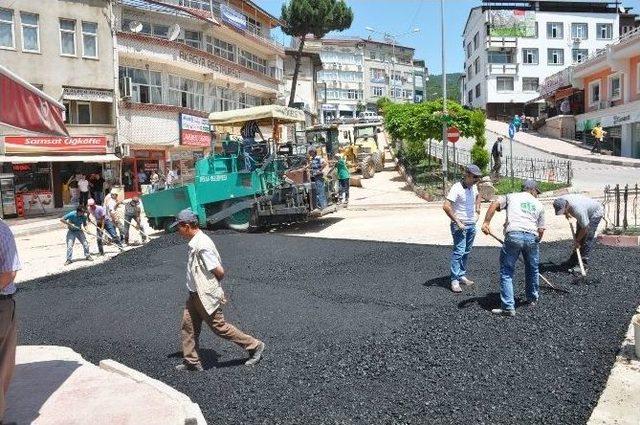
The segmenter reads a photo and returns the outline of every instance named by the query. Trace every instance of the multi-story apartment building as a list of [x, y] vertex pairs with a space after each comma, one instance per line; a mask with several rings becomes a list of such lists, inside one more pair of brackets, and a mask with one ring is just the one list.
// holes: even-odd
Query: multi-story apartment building
[[[302, 52], [294, 101], [294, 106], [317, 118], [318, 110], [317, 85], [317, 74], [322, 68], [322, 64], [318, 53]], [[285, 50], [286, 56], [284, 62], [284, 103], [288, 104], [290, 97], [295, 67], [295, 57], [298, 51], [290, 49]]]
[[629, 157], [640, 158], [640, 28], [626, 33], [600, 53], [575, 66], [572, 75], [573, 86], [584, 91], [584, 113], [576, 116], [576, 127], [578, 131], [587, 131], [597, 124], [601, 124], [607, 132], [606, 140], [614, 154]]
[[168, 167], [178, 168], [184, 181], [192, 177], [194, 162], [209, 150], [211, 138], [207, 117], [210, 112], [227, 110], [274, 103], [282, 91], [284, 48], [271, 40], [270, 31], [279, 21], [249, 0], [216, 1], [204, 0], [119, 0], [117, 43], [121, 101], [120, 105], [119, 130], [120, 140], [123, 146], [123, 182], [127, 192], [139, 192], [146, 176], [153, 170], [166, 171]]
[[376, 111], [376, 101], [382, 97], [387, 97], [396, 102], [414, 102], [414, 78], [415, 70], [413, 62], [415, 49], [398, 45], [392, 40], [381, 42], [367, 39], [362, 41], [364, 50], [364, 102], [367, 108]]
[[47, 1], [15, 0], [8, 2], [0, 2], [0, 63], [53, 98], [63, 103], [66, 109], [65, 120], [70, 137], [42, 137], [9, 129], [0, 134], [0, 147], [4, 162], [0, 164], [2, 176], [12, 180], [25, 206], [29, 205], [41, 212], [71, 203], [67, 182], [77, 173], [91, 174], [100, 172], [113, 183], [117, 183], [120, 175], [119, 160], [114, 154], [117, 142], [115, 119], [116, 115], [114, 53], [114, 40], [112, 31], [113, 3], [107, 0], [67, 0]]
[[423, 101], [425, 97], [426, 82], [429, 80], [428, 69], [426, 66], [425, 61], [420, 59], [416, 59], [413, 61], [414, 69], [413, 73], [414, 75], [414, 102], [419, 103]]
[[592, 1], [559, 2], [555, 1], [517, 1], [485, 0], [481, 6], [473, 8], [468, 17], [463, 34], [463, 46], [465, 53], [465, 77], [463, 81], [464, 105], [486, 109], [489, 118], [506, 119], [516, 114], [538, 115], [535, 103], [524, 107], [527, 102], [536, 98], [538, 86], [546, 77], [571, 64], [580, 62], [602, 49], [619, 36], [619, 15], [615, 3]]

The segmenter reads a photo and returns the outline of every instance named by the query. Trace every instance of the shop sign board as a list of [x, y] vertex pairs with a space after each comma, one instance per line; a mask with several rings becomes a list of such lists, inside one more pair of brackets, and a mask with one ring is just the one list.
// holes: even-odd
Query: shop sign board
[[36, 154], [59, 153], [68, 153], [105, 154], [107, 150], [107, 138], [104, 136], [93, 136], [59, 137], [52, 136], [36, 137], [11, 136], [5, 136], [5, 150], [7, 154]]
[[220, 8], [222, 20], [239, 29], [246, 30], [247, 28], [247, 19], [245, 15], [234, 9], [230, 7], [225, 4], [220, 4]]
[[208, 119], [187, 114], [181, 113], [179, 118], [180, 130], [180, 144], [185, 146], [204, 147], [210, 147], [211, 139], [210, 125]]
[[99, 102], [105, 102], [109, 103], [113, 102], [113, 91], [104, 89], [81, 88], [73, 87], [63, 87], [63, 99], [72, 100], [90, 101]]
[[184, 50], [179, 50], [179, 59], [185, 62], [188, 62], [202, 67], [207, 68], [220, 73], [224, 75], [233, 77], [240, 78], [240, 72], [236, 69], [234, 67], [222, 65], [218, 63], [214, 60], [200, 55], [188, 52]]

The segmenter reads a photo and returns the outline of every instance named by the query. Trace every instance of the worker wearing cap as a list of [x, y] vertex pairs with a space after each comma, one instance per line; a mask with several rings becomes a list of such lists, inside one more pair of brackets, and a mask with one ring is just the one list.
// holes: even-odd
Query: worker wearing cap
[[123, 224], [117, 214], [117, 209], [120, 204], [118, 201], [118, 193], [116, 189], [111, 189], [108, 197], [105, 201], [104, 206], [106, 210], [107, 214], [116, 228], [117, 228], [120, 235], [120, 241], [124, 241], [126, 232]]
[[66, 238], [67, 252], [65, 265], [72, 264], [73, 248], [76, 239], [80, 242], [84, 250], [85, 259], [89, 261], [94, 261], [90, 254], [89, 245], [83, 230], [87, 228], [87, 218], [85, 206], [79, 205], [74, 212], [72, 211], [63, 216], [60, 221], [68, 227]]
[[310, 170], [311, 180], [314, 184], [315, 196], [315, 208], [323, 209], [327, 206], [327, 202], [325, 193], [324, 174], [324, 169], [326, 165], [326, 161], [322, 157], [318, 156], [315, 147], [308, 150], [310, 157]]
[[553, 203], [556, 215], [560, 215], [564, 214], [568, 220], [572, 217], [576, 219], [577, 223], [573, 251], [571, 257], [566, 261], [565, 265], [570, 267], [569, 272], [576, 273], [580, 272], [576, 250], [579, 247], [584, 267], [586, 271], [590, 255], [595, 245], [595, 237], [598, 226], [604, 214], [603, 206], [600, 202], [582, 195], [576, 194], [569, 194], [557, 198]]
[[129, 202], [125, 204], [124, 229], [124, 240], [126, 244], [129, 244], [129, 231], [133, 221], [135, 221], [137, 229], [139, 230], [142, 242], [146, 242], [147, 238], [142, 226], [140, 201], [138, 197], [133, 197]]
[[254, 365], [260, 360], [265, 347], [263, 342], [241, 331], [226, 321], [222, 311], [222, 306], [226, 301], [220, 282], [225, 274], [217, 248], [211, 238], [199, 229], [198, 216], [189, 209], [183, 209], [177, 216], [170, 228], [176, 228], [180, 235], [189, 241], [189, 253], [187, 265], [186, 284], [189, 293], [183, 313], [181, 328], [181, 336], [183, 352], [183, 363], [175, 367], [179, 370], [198, 371], [203, 370], [198, 351], [199, 345], [198, 341], [203, 321], [220, 337], [235, 343], [247, 351], [249, 355], [246, 365]]
[[115, 229], [107, 211], [104, 207], [96, 205], [95, 200], [91, 198], [87, 201], [89, 212], [94, 218], [95, 222], [94, 224], [97, 229], [97, 241], [99, 253], [100, 255], [104, 255], [103, 240], [103, 230], [107, 233], [112, 240], [118, 247], [122, 248], [122, 244], [116, 233]]
[[464, 178], [452, 186], [444, 202], [443, 209], [451, 221], [450, 228], [453, 239], [453, 247], [450, 265], [451, 290], [456, 293], [463, 292], [459, 284], [471, 285], [475, 283], [466, 276], [467, 260], [472, 248], [476, 231], [476, 223], [480, 213], [480, 197], [476, 186], [482, 175], [480, 168], [472, 164], [466, 167]]
[[516, 262], [522, 253], [525, 265], [525, 287], [527, 302], [531, 305], [538, 303], [539, 293], [539, 243], [543, 236], [545, 228], [544, 206], [537, 198], [540, 192], [537, 183], [532, 180], [525, 180], [522, 192], [501, 196], [491, 203], [482, 226], [483, 233], [490, 234], [490, 223], [496, 211], [506, 210], [505, 238], [500, 255], [500, 288], [501, 308], [492, 309], [492, 313], [509, 316], [515, 316], [515, 305], [513, 283]]

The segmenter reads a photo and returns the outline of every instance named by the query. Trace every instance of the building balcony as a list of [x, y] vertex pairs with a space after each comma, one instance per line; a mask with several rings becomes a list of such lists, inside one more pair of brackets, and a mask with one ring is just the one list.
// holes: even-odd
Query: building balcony
[[518, 64], [487, 64], [487, 75], [517, 75], [518, 71]]
[[486, 40], [486, 49], [507, 48], [517, 48], [517, 37], [503, 37], [489, 36]]

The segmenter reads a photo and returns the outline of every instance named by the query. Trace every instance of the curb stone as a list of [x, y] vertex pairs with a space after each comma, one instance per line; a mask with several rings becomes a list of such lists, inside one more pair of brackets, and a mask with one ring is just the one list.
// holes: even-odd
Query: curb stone
[[[622, 166], [633, 168], [640, 168], [640, 162], [634, 163], [626, 162], [624, 161], [599, 157], [589, 157], [567, 154], [560, 153], [545, 149], [542, 148], [533, 144], [526, 143], [514, 138], [514, 141], [518, 142], [526, 146], [536, 150], [556, 156], [561, 158], [579, 161], [609, 165]], [[500, 132], [487, 129], [486, 131], [508, 139], [509, 136]]]
[[130, 368], [112, 359], [106, 359], [99, 362], [99, 367], [104, 370], [110, 372], [126, 377], [133, 380], [138, 383], [147, 384], [168, 397], [180, 403], [185, 415], [185, 425], [207, 425], [206, 421], [198, 404], [191, 401], [189, 397], [166, 384], [158, 380], [152, 378], [136, 370]]

